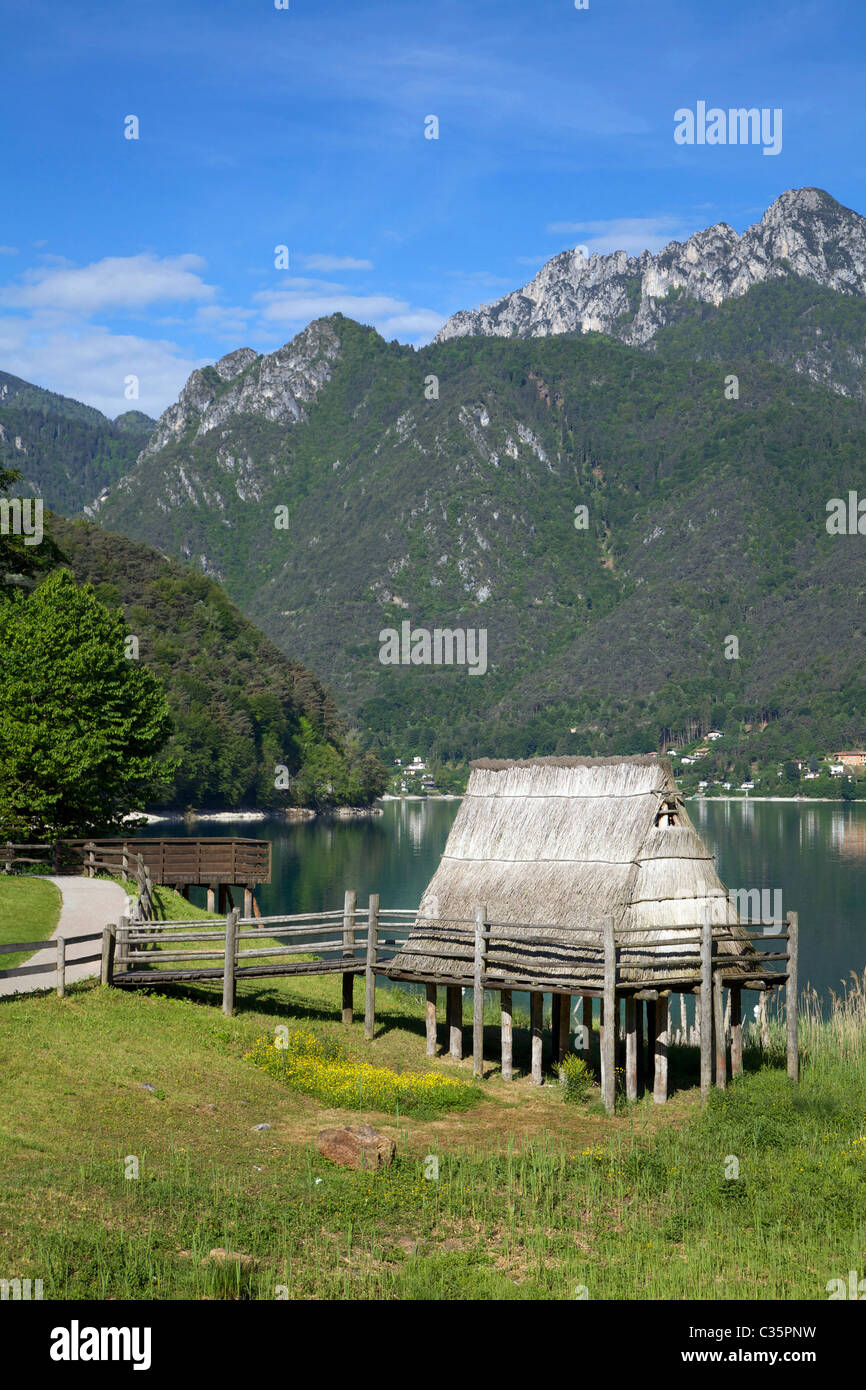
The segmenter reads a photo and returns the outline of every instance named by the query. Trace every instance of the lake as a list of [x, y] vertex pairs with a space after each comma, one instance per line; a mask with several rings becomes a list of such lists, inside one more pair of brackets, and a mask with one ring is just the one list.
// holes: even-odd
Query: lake
[[[826, 1000], [852, 972], [866, 968], [866, 930], [864, 926], [864, 875], [866, 871], [866, 804], [689, 801], [688, 813], [716, 859], [718, 871], [726, 887], [782, 890], [782, 911], [797, 910], [800, 916], [800, 983], [813, 985]], [[381, 816], [353, 820], [325, 819], [290, 824], [276, 821], [196, 822], [191, 828], [169, 823], [153, 825], [148, 833], [244, 836], [271, 840], [273, 881], [256, 893], [263, 915], [341, 908], [345, 888], [357, 888], [359, 905], [365, 904], [370, 892], [379, 891], [382, 907], [415, 907], [435, 870], [460, 804], [460, 800], [386, 801]], [[192, 889], [193, 896], [203, 905], [204, 890]]]

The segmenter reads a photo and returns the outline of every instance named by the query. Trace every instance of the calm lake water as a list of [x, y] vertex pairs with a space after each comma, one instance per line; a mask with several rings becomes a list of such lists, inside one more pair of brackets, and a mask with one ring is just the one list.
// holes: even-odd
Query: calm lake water
[[[814, 985], [825, 999], [854, 971], [866, 969], [866, 805], [690, 801], [688, 813], [717, 860], [718, 872], [727, 887], [782, 890], [782, 911], [799, 911], [801, 983]], [[245, 836], [272, 840], [272, 881], [256, 894], [263, 915], [340, 908], [345, 888], [357, 888], [359, 905], [366, 903], [369, 892], [379, 891], [382, 907], [415, 907], [437, 865], [461, 801], [388, 801], [381, 816], [352, 820], [318, 820], [295, 824], [276, 822], [197, 822], [190, 830], [177, 823], [154, 825], [148, 833]]]

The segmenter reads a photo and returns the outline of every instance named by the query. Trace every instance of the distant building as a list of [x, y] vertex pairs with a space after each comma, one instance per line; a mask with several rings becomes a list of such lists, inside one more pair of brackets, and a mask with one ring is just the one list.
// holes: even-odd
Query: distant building
[[711, 740], [717, 740], [722, 737], [723, 737], [723, 733], [717, 730], [713, 730], [706, 736]]
[[832, 755], [834, 763], [842, 763], [845, 766], [866, 766], [866, 751], [853, 751], [849, 752], [840, 752]]
[[842, 763], [831, 763], [829, 769], [831, 776], [839, 776], [843, 774], [845, 770], [845, 765]]

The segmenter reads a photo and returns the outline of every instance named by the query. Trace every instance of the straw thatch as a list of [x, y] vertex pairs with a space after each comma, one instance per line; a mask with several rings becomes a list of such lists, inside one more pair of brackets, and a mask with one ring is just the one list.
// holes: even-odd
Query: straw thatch
[[753, 951], [707, 850], [687, 816], [666, 757], [546, 758], [510, 762], [489, 760], [474, 761], [467, 791], [439, 866], [422, 899], [415, 925], [387, 971], [394, 977], [472, 982], [471, 932], [476, 906], [484, 906], [493, 931], [486, 975], [489, 987], [530, 987], [545, 982], [561, 989], [599, 988], [603, 980], [602, 920], [614, 917], [618, 946], [618, 984], [630, 986], [699, 979], [699, 969], [674, 964], [676, 957], [699, 952], [700, 925], [707, 909], [714, 925], [713, 935], [735, 969]]

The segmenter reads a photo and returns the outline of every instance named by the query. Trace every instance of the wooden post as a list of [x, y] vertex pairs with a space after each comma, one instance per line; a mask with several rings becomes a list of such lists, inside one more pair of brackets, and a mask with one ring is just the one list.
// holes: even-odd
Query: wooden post
[[732, 1078], [741, 1074], [743, 1069], [742, 995], [740, 986], [733, 984], [730, 988], [731, 1020], [731, 1074]]
[[253, 899], [252, 889], [248, 886], [244, 886], [244, 916], [247, 920], [253, 916], [253, 909], [252, 905]]
[[638, 1096], [642, 1095], [645, 1089], [646, 1079], [646, 1071], [644, 1057], [645, 1032], [644, 1027], [644, 1004], [643, 1000], [637, 1000], [636, 1037], [637, 1063], [637, 1092]]
[[[343, 936], [343, 955], [354, 959], [355, 949], [355, 915], [357, 900], [357, 890], [346, 890], [344, 897]], [[349, 1026], [353, 1021], [354, 973], [344, 972], [342, 976], [342, 1023]], [[246, 899], [252, 897], [251, 890], [245, 888], [245, 915], [251, 915], [251, 909], [246, 909]]]
[[715, 1084], [718, 1089], [725, 1089], [727, 1081], [726, 1045], [724, 1024], [723, 988], [720, 963], [714, 975], [713, 986], [713, 1004], [715, 1055]]
[[437, 1020], [436, 1016], [437, 1002], [437, 985], [427, 983], [426, 988], [426, 1056], [435, 1056], [437, 1041]]
[[655, 1002], [653, 1038], [654, 1067], [653, 1088], [653, 1099], [655, 1103], [666, 1103], [668, 1096], [669, 1021], [669, 997], [660, 995]]
[[95, 874], [95, 844], [91, 840], [87, 845], [87, 872], [86, 877], [93, 878]]
[[462, 999], [462, 986], [447, 986], [447, 1006], [449, 1041], [449, 1054], [452, 1060], [461, 1061], [463, 1054]]
[[62, 999], [65, 995], [65, 939], [57, 936], [56, 941], [57, 971], [57, 996]]
[[114, 923], [108, 923], [103, 931], [102, 955], [100, 977], [100, 984], [105, 985], [111, 985], [113, 981], [116, 929]]
[[700, 1002], [700, 1060], [701, 1100], [704, 1104], [708, 1101], [711, 1087], [712, 1071], [712, 925], [710, 909], [706, 908], [701, 930], [701, 979]]
[[513, 1028], [512, 995], [511, 990], [501, 990], [501, 1069], [502, 1079], [506, 1081], [513, 1081]]
[[603, 925], [604, 962], [603, 1035], [601, 1050], [602, 1093], [606, 1112], [612, 1115], [615, 1111], [615, 1080], [616, 954], [613, 916], [606, 916]]
[[584, 995], [582, 1001], [582, 1023], [585, 1030], [586, 1044], [585, 1061], [590, 1067], [593, 1063], [593, 1011], [594, 1001], [592, 996]]
[[117, 930], [116, 953], [116, 974], [127, 973], [129, 966], [126, 957], [128, 953], [128, 945], [127, 940], [129, 928], [129, 920], [125, 915], [118, 918]]
[[216, 905], [214, 889], [212, 885], [208, 885], [206, 892], [206, 910], [210, 913], [214, 913], [216, 909]]
[[379, 893], [369, 895], [368, 912], [368, 924], [366, 950], [365, 987], [365, 1015], [364, 1032], [365, 1040], [369, 1041], [373, 1039], [375, 1028], [375, 976], [374, 969], [376, 964], [378, 944]]
[[12, 841], [6, 841], [6, 847], [5, 870], [6, 875], [11, 875], [14, 856], [14, 851]]
[[122, 846], [122, 876], [124, 880], [129, 880], [129, 865], [128, 844], [124, 839]]
[[788, 950], [786, 994], [787, 1052], [787, 1076], [797, 1083], [799, 1078], [798, 1055], [798, 912], [789, 912], [787, 916], [788, 932]]
[[625, 1006], [626, 1053], [626, 1093], [628, 1101], [636, 1101], [638, 1092], [638, 1037], [637, 1022], [638, 1004], [633, 995], [626, 997]]
[[235, 971], [236, 965], [237, 937], [237, 923], [239, 914], [237, 909], [233, 909], [226, 917], [225, 945], [223, 983], [223, 1014], [229, 1018], [234, 1014], [236, 983]]
[[551, 1062], [554, 1064], [560, 1060], [559, 1044], [561, 1007], [561, 996], [552, 992], [551, 999]]
[[534, 990], [530, 995], [531, 1056], [531, 1079], [534, 1084], [542, 1084], [543, 1008], [543, 994]]
[[473, 1076], [483, 1078], [483, 1026], [484, 982], [487, 952], [486, 921], [487, 911], [486, 907], [475, 907], [474, 967], [473, 984]]
[[559, 1001], [559, 1028], [557, 1044], [557, 1059], [561, 1062], [565, 1059], [569, 1052], [571, 1014], [571, 995], [566, 995], [556, 996]]
[[52, 848], [52, 862], [53, 872], [55, 876], [59, 876], [61, 871], [61, 846], [59, 841], [54, 841]]

